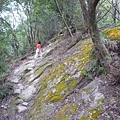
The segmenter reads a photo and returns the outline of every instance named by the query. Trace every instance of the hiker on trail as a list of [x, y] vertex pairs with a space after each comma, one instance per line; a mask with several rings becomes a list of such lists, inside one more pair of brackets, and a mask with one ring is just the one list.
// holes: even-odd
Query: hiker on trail
[[41, 46], [41, 42], [39, 40], [38, 43], [36, 46], [36, 53], [34, 57], [35, 60], [40, 54], [41, 59], [42, 57]]

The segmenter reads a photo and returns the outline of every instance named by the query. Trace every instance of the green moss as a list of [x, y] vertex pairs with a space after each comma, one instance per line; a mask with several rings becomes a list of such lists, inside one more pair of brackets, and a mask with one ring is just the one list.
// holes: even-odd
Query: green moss
[[[64, 106], [63, 107], [60, 111], [56, 113], [57, 114], [50, 119], [52, 120], [68, 120], [68, 114], [67, 116], [68, 112], [66, 111], [68, 111], [71, 105], [69, 104], [67, 104]], [[66, 113], [67, 113], [67, 114], [66, 115]]]
[[111, 29], [110, 28], [107, 32], [107, 35], [110, 40], [115, 40], [120, 41], [120, 26], [116, 26], [118, 27], [115, 27]]
[[100, 109], [91, 109], [93, 110], [89, 110], [89, 115], [91, 120], [94, 120], [95, 119], [100, 115], [101, 111]]
[[71, 115], [72, 114], [77, 111], [78, 107], [78, 104], [74, 105], [70, 108]]
[[110, 97], [110, 101], [112, 102], [115, 101], [115, 97]]
[[71, 115], [77, 111], [78, 107], [77, 103], [76, 105], [68, 104], [67, 104], [63, 106], [63, 108], [54, 115], [51, 120], [68, 120], [70, 118], [70, 114]]
[[52, 102], [60, 102], [64, 97], [64, 95], [55, 95], [53, 96], [47, 101]]
[[66, 88], [66, 84], [63, 82], [62, 82], [56, 86], [56, 89], [57, 91], [61, 91], [65, 89]]
[[45, 102], [49, 101], [51, 98], [53, 93], [50, 91], [49, 94], [48, 93], [45, 97]]
[[36, 70], [34, 74], [35, 76], [38, 75], [42, 74], [44, 70], [48, 67], [52, 65], [52, 63], [48, 64], [47, 64], [41, 67], [37, 70]]
[[67, 86], [68, 86], [69, 91], [70, 90], [76, 86], [77, 82], [77, 80], [73, 80], [75, 81], [70, 81]]
[[[31, 75], [30, 71], [29, 73], [25, 75], [25, 79], [24, 83], [26, 84], [33, 81], [35, 79], [40, 76], [41, 76], [45, 69], [51, 66], [53, 64], [51, 63], [47, 64], [46, 64], [35, 71], [31, 77], [30, 73]], [[29, 80], [30, 80], [30, 81], [29, 82]]]
[[65, 94], [60, 95], [61, 91], [65, 89], [66, 88], [66, 84], [62, 82], [61, 83], [57, 85], [55, 90], [57, 91], [53, 92], [55, 93], [49, 92], [45, 98], [46, 103], [47, 102], [51, 102], [54, 101], [55, 102], [59, 102], [60, 101], [64, 98]]
[[80, 117], [80, 120], [89, 120], [88, 117], [84, 117], [84, 115], [81, 119]]
[[74, 64], [74, 60], [71, 58], [68, 59], [64, 61], [66, 62], [64, 62], [66, 67], [67, 68], [73, 64]]
[[99, 107], [101, 106], [97, 107], [99, 108], [93, 109], [88, 110], [88, 114], [85, 115], [80, 118], [80, 120], [96, 120], [101, 113], [102, 109]]
[[[89, 52], [92, 48], [92, 42], [88, 40], [84, 44], [82, 41], [79, 43], [79, 47], [80, 51], [74, 55], [73, 55], [63, 62], [64, 63], [58, 64], [52, 64], [52, 67], [48, 74], [45, 77], [45, 78], [40, 79], [39, 85], [41, 85], [40, 90], [39, 92], [36, 100], [35, 103], [31, 109], [30, 114], [35, 110], [36, 113], [39, 113], [34, 115], [40, 116], [40, 114], [43, 114], [40, 109], [39, 109], [42, 104], [46, 102], [59, 102], [63, 100], [71, 91], [77, 84], [81, 79], [89, 61]], [[52, 119], [53, 120], [57, 118], [57, 120], [67, 120], [71, 114], [75, 112], [77, 110], [78, 106], [76, 105], [73, 106], [69, 104], [67, 105], [65, 105]], [[73, 76], [74, 74], [72, 73], [74, 69], [75, 73], [80, 71], [81, 72], [79, 77], [78, 78], [74, 78]], [[41, 71], [44, 71], [44, 66], [42, 70], [40, 70], [40, 69], [36, 71], [36, 75], [41, 73]], [[65, 114], [68, 113], [67, 115]], [[82, 52], [81, 50], [82, 48]], [[41, 82], [42, 81], [44, 82]]]
[[92, 88], [90, 87], [87, 88], [83, 90], [88, 93], [89, 92], [90, 92]]
[[10, 116], [13, 116], [15, 113], [15, 108], [16, 106], [19, 102], [18, 98], [14, 98], [10, 103], [9, 105], [8, 112]]
[[99, 98], [101, 99], [98, 99], [98, 103], [104, 103], [104, 99], [103, 98]]

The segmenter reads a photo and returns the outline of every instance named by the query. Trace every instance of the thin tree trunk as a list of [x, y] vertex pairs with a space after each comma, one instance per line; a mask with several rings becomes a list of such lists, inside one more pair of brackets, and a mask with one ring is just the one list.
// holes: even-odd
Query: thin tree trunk
[[[111, 84], [115, 84], [119, 82], [120, 82], [120, 70], [116, 63], [117, 62], [114, 62], [109, 53], [109, 52], [105, 46], [101, 38], [100, 37], [99, 29], [98, 28], [96, 18], [96, 7], [98, 3], [101, 0], [87, 0], [88, 4], [88, 13], [89, 19], [88, 17], [89, 21], [89, 30], [93, 43], [94, 43], [95, 51], [97, 51], [99, 62], [100, 60], [100, 64], [101, 63], [105, 62], [104, 63], [103, 65], [108, 69], [106, 70], [110, 73], [109, 74], [105, 76], [108, 78], [109, 82], [113, 83]], [[109, 76], [112, 76], [112, 80], [111, 82], [111, 77]], [[113, 63], [112, 64], [112, 65], [109, 64]], [[108, 61], [109, 60], [111, 61]]]
[[72, 32], [71, 31], [68, 26], [64, 17], [59, 7], [59, 5], [57, 1], [58, 0], [54, 0], [60, 14], [66, 27], [67, 28], [69, 33], [72, 38], [73, 38]]
[[85, 21], [85, 27], [88, 28], [89, 27], [88, 14], [87, 6], [86, 5], [85, 0], [79, 0], [81, 6], [83, 17]]
[[89, 28], [91, 37], [95, 47], [95, 50], [98, 52], [99, 56], [100, 57], [102, 61], [106, 59], [107, 58], [111, 59], [111, 57], [109, 53], [102, 40], [100, 37], [100, 36], [97, 24], [96, 17], [96, 7], [98, 3], [100, 0], [96, 0], [92, 1], [94, 0], [89, 0], [88, 3], [88, 7], [89, 21]]
[[0, 12], [2, 9], [3, 1], [5, 0], [0, 0]]

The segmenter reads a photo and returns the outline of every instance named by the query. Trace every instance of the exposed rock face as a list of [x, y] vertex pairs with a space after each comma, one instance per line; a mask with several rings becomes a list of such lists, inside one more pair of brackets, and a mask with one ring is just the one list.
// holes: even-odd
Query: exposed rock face
[[17, 107], [18, 113], [23, 112], [25, 112], [27, 109], [27, 107], [22, 105], [18, 105]]
[[[92, 46], [92, 42], [89, 40], [86, 41], [82, 41], [80, 42], [70, 50], [73, 54], [71, 55], [65, 60], [60, 64], [57, 63], [52, 65], [54, 66], [50, 68], [49, 74], [44, 73], [41, 75], [47, 76], [43, 78], [43, 77], [39, 79], [39, 82], [41, 87], [34, 105], [33, 106], [30, 111], [30, 117], [32, 113], [32, 115], [31, 119], [39, 119], [43, 118], [43, 115], [45, 111], [42, 109], [46, 106], [47, 106], [45, 103], [48, 103], [48, 109], [51, 104], [49, 104], [49, 102], [61, 102], [75, 87], [80, 81], [87, 66], [87, 64], [89, 61], [89, 51], [91, 50]], [[52, 110], [50, 110], [50, 113], [46, 112], [49, 114], [51, 114]], [[46, 115], [46, 117], [49, 117], [49, 115]], [[35, 112], [33, 114], [33, 111], [37, 111]], [[55, 105], [52, 104], [52, 105], [53, 106]], [[41, 82], [42, 80], [43, 82]], [[42, 83], [42, 85], [40, 84]], [[54, 112], [54, 109], [53, 110]]]
[[31, 99], [33, 95], [34, 93], [35, 95], [36, 89], [34, 86], [28, 86], [27, 88], [20, 93], [20, 98], [24, 100], [25, 101], [31, 100]]
[[[96, 79], [90, 82], [87, 86], [80, 89], [75, 87], [82, 82], [81, 80], [87, 67], [90, 60], [89, 55], [93, 45], [91, 40], [87, 39], [89, 40], [84, 40], [79, 42], [75, 45], [71, 47], [66, 45], [66, 42], [59, 40], [48, 46], [44, 49], [43, 54], [44, 58], [38, 58], [35, 60], [31, 60], [21, 65], [12, 72], [11, 81], [15, 83], [14, 89], [14, 93], [18, 96], [12, 101], [9, 106], [9, 110], [14, 112], [10, 112], [10, 116], [15, 116], [16, 119], [21, 120], [89, 120], [93, 120], [99, 118], [99, 115], [105, 110], [104, 103], [104, 96], [99, 89], [101, 84], [101, 80], [96, 78]], [[56, 55], [64, 48], [61, 48], [60, 44], [65, 45], [69, 48], [64, 54], [60, 54], [60, 58]], [[15, 79], [13, 78], [15, 74]], [[16, 110], [17, 108], [17, 114], [15, 110]], [[56, 53], [55, 51], [56, 48]]]
[[[101, 93], [100, 92], [98, 88], [99, 86], [99, 80], [96, 79], [96, 80], [90, 83], [89, 85], [82, 89], [77, 91], [76, 93], [72, 94], [62, 101], [62, 100], [57, 103], [55, 102], [45, 102], [41, 104], [37, 103], [39, 101], [36, 101], [34, 106], [33, 107], [30, 112], [30, 120], [50, 120], [79, 120], [77, 119], [83, 120], [89, 118], [93, 119], [97, 118], [104, 109], [104, 95]], [[34, 112], [35, 111], [37, 112]]]

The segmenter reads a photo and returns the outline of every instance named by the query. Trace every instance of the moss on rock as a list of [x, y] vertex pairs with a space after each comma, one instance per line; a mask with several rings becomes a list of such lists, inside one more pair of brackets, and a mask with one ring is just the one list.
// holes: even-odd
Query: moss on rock
[[92, 109], [90, 110], [89, 111], [89, 118], [92, 120], [96, 119], [96, 118], [100, 115], [101, 111], [100, 109], [95, 110], [97, 109]]
[[[32, 116], [31, 119], [31, 120], [35, 120], [33, 119], [36, 115], [40, 120], [40, 117], [42, 113], [40, 108], [42, 104], [52, 102], [60, 102], [74, 89], [77, 84], [81, 79], [89, 61], [89, 52], [92, 48], [93, 45], [91, 40], [87, 40], [85, 41], [80, 41], [79, 45], [73, 47], [78, 48], [78, 51], [80, 51], [76, 53], [71, 56], [62, 63], [60, 64], [56, 63], [54, 64], [49, 72], [49, 74], [45, 76], [44, 80], [39, 79], [39, 82], [43, 81], [37, 97], [35, 103], [31, 109], [29, 113], [29, 116]], [[64, 120], [66, 119], [67, 120], [68, 116], [77, 109], [76, 105], [72, 107], [69, 103], [68, 105], [64, 106], [63, 108], [56, 116], [60, 115], [61, 117], [60, 116], [61, 120], [64, 116]], [[69, 115], [65, 115], [65, 111], [66, 111], [69, 106], [69, 110], [68, 110], [70, 114]], [[54, 120], [56, 117], [51, 118]], [[33, 111], [35, 111], [33, 115], [32, 115]]]
[[78, 108], [78, 105], [76, 104], [77, 105], [67, 104], [63, 106], [60, 111], [57, 112], [56, 115], [51, 118], [51, 120], [68, 120], [70, 118], [73, 113], [75, 113]]
[[107, 30], [107, 35], [110, 40], [115, 40], [119, 42], [120, 42], [120, 26], [116, 26], [118, 27], [115, 27], [111, 29]]

